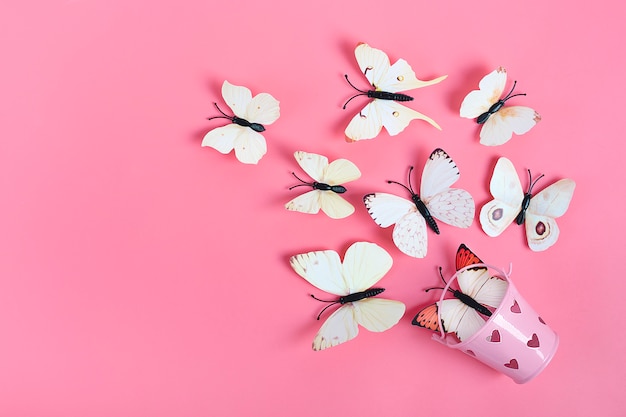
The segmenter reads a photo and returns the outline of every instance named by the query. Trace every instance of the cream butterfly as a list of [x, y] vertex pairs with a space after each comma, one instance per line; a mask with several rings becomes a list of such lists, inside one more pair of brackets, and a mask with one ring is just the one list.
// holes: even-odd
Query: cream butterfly
[[456, 165], [447, 153], [441, 149], [435, 149], [431, 154], [424, 167], [419, 195], [413, 191], [410, 178], [413, 167], [409, 169], [409, 183], [408, 187], [394, 181], [387, 182], [402, 185], [411, 195], [411, 201], [388, 193], [376, 193], [364, 195], [364, 203], [374, 221], [380, 226], [385, 228], [395, 223], [392, 237], [395, 244], [401, 252], [413, 257], [420, 258], [425, 257], [427, 252], [427, 242], [426, 223], [435, 233], [439, 234], [439, 229], [435, 218], [451, 225], [463, 228], [469, 227], [472, 223], [475, 211], [474, 200], [467, 191], [460, 189], [448, 188], [458, 180], [460, 173]]
[[503, 67], [499, 67], [481, 80], [479, 84], [479, 90], [473, 90], [463, 100], [460, 110], [460, 116], [471, 119], [476, 118], [477, 123], [482, 125], [480, 133], [480, 143], [489, 146], [501, 145], [511, 139], [513, 133], [520, 135], [526, 133], [541, 120], [541, 116], [534, 110], [528, 107], [520, 106], [510, 106], [504, 107], [506, 101], [514, 97], [526, 94], [512, 94], [515, 87], [516, 81], [506, 97], [501, 98], [507, 79], [507, 73]]
[[500, 235], [514, 220], [518, 225], [525, 224], [528, 245], [534, 251], [544, 251], [558, 241], [559, 229], [555, 219], [563, 215], [566, 211], [572, 198], [576, 183], [570, 179], [562, 179], [544, 189], [533, 197], [532, 190], [536, 183], [543, 175], [533, 181], [529, 171], [529, 185], [527, 193], [523, 192], [520, 180], [511, 161], [506, 158], [502, 157], [497, 161], [490, 183], [490, 191], [494, 199], [483, 206], [480, 212], [480, 222], [485, 233], [492, 237]]
[[227, 105], [232, 109], [234, 116], [228, 116], [214, 103], [217, 109], [223, 115], [209, 118], [209, 120], [217, 118], [224, 118], [231, 120], [232, 124], [214, 129], [207, 133], [202, 142], [202, 146], [209, 146], [226, 155], [235, 148], [235, 155], [240, 162], [248, 164], [256, 164], [267, 151], [266, 140], [260, 132], [265, 131], [265, 125], [273, 124], [279, 117], [280, 113], [278, 101], [268, 93], [261, 93], [253, 97], [250, 90], [246, 87], [233, 85], [225, 80], [222, 87], [222, 95]]
[[430, 81], [424, 81], [417, 79], [415, 73], [406, 61], [402, 59], [391, 65], [388, 57], [383, 51], [371, 47], [364, 43], [360, 43], [355, 50], [355, 54], [359, 67], [373, 88], [366, 91], [357, 88], [345, 77], [349, 84], [360, 93], [349, 99], [344, 105], [344, 110], [349, 102], [356, 97], [365, 95], [373, 100], [362, 109], [351, 121], [344, 132], [348, 141], [355, 141], [375, 138], [384, 126], [391, 136], [397, 135], [407, 127], [411, 120], [422, 119], [439, 129], [439, 125], [432, 119], [418, 112], [398, 103], [398, 101], [410, 101], [414, 98], [398, 92], [405, 91], [438, 83], [448, 76], [442, 76]]
[[314, 189], [295, 198], [286, 204], [285, 208], [289, 210], [312, 214], [318, 213], [320, 209], [330, 217], [336, 219], [344, 218], [352, 214], [355, 210], [353, 206], [338, 194], [346, 193], [346, 189], [342, 184], [360, 178], [361, 173], [355, 164], [345, 159], [338, 159], [329, 164], [328, 160], [325, 156], [301, 151], [296, 151], [294, 155], [300, 167], [315, 181], [311, 182], [304, 181], [292, 173], [302, 183], [289, 188], [291, 189], [302, 186], [309, 186]]
[[323, 291], [339, 296], [337, 300], [325, 301], [311, 295], [315, 299], [329, 303], [320, 313], [317, 318], [329, 307], [341, 303], [341, 307], [331, 314], [321, 327], [313, 341], [313, 350], [319, 351], [345, 342], [357, 336], [359, 324], [371, 332], [382, 332], [396, 325], [404, 314], [406, 308], [402, 302], [374, 297], [382, 292], [384, 288], [370, 288], [375, 284], [390, 270], [393, 262], [391, 256], [382, 248], [376, 244], [365, 242], [356, 242], [347, 249], [343, 263], [336, 252], [331, 250], [309, 252], [291, 257], [290, 264], [295, 271], [311, 284]]

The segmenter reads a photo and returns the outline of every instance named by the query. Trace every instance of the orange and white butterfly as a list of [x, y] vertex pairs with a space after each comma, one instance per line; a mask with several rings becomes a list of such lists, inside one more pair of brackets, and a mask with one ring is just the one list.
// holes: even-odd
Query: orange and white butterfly
[[[476, 264], [485, 264], [466, 246], [462, 243], [456, 253], [456, 270], [459, 271], [457, 279], [460, 290], [448, 289], [455, 298], [445, 299], [430, 305], [419, 311], [412, 321], [412, 324], [438, 332], [441, 328], [445, 333], [455, 333], [460, 341], [466, 340], [483, 326], [487, 318], [492, 315], [492, 309], [499, 307], [508, 287], [507, 281], [490, 275], [486, 266], [470, 267]], [[441, 323], [438, 321], [441, 316]], [[441, 275], [442, 280], [446, 283]]]
[[233, 110], [234, 116], [226, 115], [215, 102], [216, 107], [223, 116], [216, 116], [207, 119], [224, 118], [230, 120], [232, 124], [217, 128], [208, 132], [203, 139], [202, 146], [209, 146], [226, 155], [234, 149], [236, 157], [240, 162], [248, 164], [256, 164], [267, 151], [266, 140], [260, 132], [265, 131], [265, 125], [273, 124], [280, 116], [279, 102], [274, 97], [267, 93], [261, 93], [253, 97], [250, 90], [246, 87], [233, 85], [225, 80], [222, 87], [222, 95], [226, 104]]
[[329, 164], [327, 157], [302, 151], [295, 151], [294, 156], [300, 166], [314, 181], [308, 183], [292, 173], [302, 183], [289, 188], [291, 189], [301, 186], [309, 186], [314, 189], [293, 199], [286, 204], [285, 208], [289, 210], [312, 214], [318, 213], [320, 209], [330, 217], [336, 219], [344, 218], [352, 214], [355, 210], [354, 206], [339, 195], [347, 191], [343, 184], [360, 178], [361, 173], [355, 164], [346, 159], [338, 159]]
[[463, 100], [460, 110], [460, 116], [466, 118], [477, 119], [477, 123], [482, 125], [480, 133], [480, 143], [489, 146], [494, 146], [503, 144], [510, 140], [513, 133], [520, 135], [526, 133], [541, 120], [541, 116], [532, 108], [521, 106], [510, 106], [504, 107], [506, 101], [514, 97], [526, 94], [512, 94], [516, 85], [516, 81], [507, 95], [501, 99], [507, 80], [507, 72], [502, 66], [484, 77], [479, 84], [479, 90], [473, 90]]
[[338, 299], [326, 301], [311, 295], [315, 299], [330, 303], [318, 316], [318, 320], [327, 307], [341, 303], [341, 307], [331, 314], [321, 327], [313, 341], [312, 348], [317, 351], [341, 344], [357, 336], [359, 324], [371, 332], [381, 332], [387, 330], [397, 324], [404, 314], [406, 308], [402, 302], [375, 297], [385, 289], [381, 288], [372, 288], [390, 269], [393, 262], [391, 256], [382, 248], [374, 243], [356, 242], [347, 249], [342, 263], [337, 252], [331, 250], [315, 251], [290, 257], [290, 263], [295, 272], [320, 290], [339, 296]]
[[532, 192], [536, 183], [543, 175], [533, 181], [529, 170], [529, 184], [528, 191], [524, 193], [517, 173], [511, 161], [506, 158], [502, 157], [497, 162], [490, 183], [490, 191], [494, 199], [483, 206], [480, 212], [480, 222], [485, 233], [493, 238], [499, 235], [515, 220], [518, 225], [525, 224], [526, 234], [529, 247], [534, 251], [543, 251], [555, 244], [559, 235], [559, 229], [555, 219], [563, 215], [567, 210], [572, 199], [576, 183], [570, 179], [562, 179], [544, 189], [533, 197]]
[[445, 75], [429, 81], [419, 80], [410, 66], [404, 59], [400, 59], [391, 65], [388, 57], [383, 51], [371, 47], [364, 43], [359, 43], [354, 51], [358, 65], [373, 89], [365, 90], [358, 89], [348, 79], [347, 73], [345, 76], [346, 80], [359, 93], [352, 97], [344, 104], [343, 109], [353, 98], [364, 95], [373, 99], [352, 119], [345, 130], [345, 136], [348, 141], [355, 141], [375, 138], [384, 126], [391, 136], [397, 135], [405, 129], [412, 120], [417, 119], [425, 120], [436, 128], [441, 129], [435, 121], [428, 117], [397, 102], [412, 101], [413, 97], [398, 92], [419, 88], [438, 83], [447, 77]]
[[466, 228], [471, 225], [474, 217], [475, 207], [473, 198], [467, 191], [449, 187], [459, 179], [460, 173], [455, 163], [443, 149], [435, 149], [427, 161], [423, 170], [419, 195], [413, 191], [410, 179], [413, 166], [409, 171], [408, 187], [394, 181], [387, 182], [402, 185], [411, 195], [411, 200], [387, 193], [372, 193], [364, 196], [364, 203], [373, 220], [380, 226], [385, 228], [395, 224], [392, 236], [395, 244], [401, 252], [413, 257], [422, 258], [427, 255], [427, 224], [436, 234], [440, 234], [436, 219], [457, 227]]

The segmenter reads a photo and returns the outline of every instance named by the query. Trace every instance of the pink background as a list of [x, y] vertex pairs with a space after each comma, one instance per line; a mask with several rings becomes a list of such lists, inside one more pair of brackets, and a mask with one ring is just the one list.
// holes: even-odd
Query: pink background
[[[51, 0], [4, 3], [0, 8], [1, 73], [0, 148], [0, 416], [287, 416], [340, 415], [623, 416], [625, 412], [624, 270], [623, 140], [624, 54], [623, 6], [620, 1], [566, 2], [456, 2], [455, 6], [415, 0], [388, 2], [337, 1], [289, 2]], [[569, 211], [558, 220], [562, 236], [555, 246], [542, 254], [529, 251], [522, 228], [512, 227], [496, 240], [483, 234], [477, 219], [467, 230], [443, 225], [440, 237], [431, 233], [428, 257], [412, 260], [393, 247], [391, 231], [376, 226], [361, 204], [363, 194], [376, 191], [402, 192], [384, 180], [404, 181], [410, 163], [420, 172], [429, 153], [437, 146], [447, 150], [462, 171], [457, 185], [471, 192], [479, 208], [489, 199], [488, 182], [497, 157], [508, 156], [523, 177], [525, 169], [547, 174], [537, 190], [560, 178], [570, 177], [578, 183]], [[410, 325], [414, 313], [439, 295], [421, 291], [438, 283], [437, 266], [452, 272], [454, 251], [462, 241], [488, 262], [505, 267], [513, 262], [513, 279], [520, 292], [562, 337], [555, 359], [539, 377], [523, 386], [462, 354], [431, 341], [429, 332]], [[387, 297], [405, 302], [408, 312], [397, 326], [379, 335], [362, 330], [355, 340], [327, 351], [313, 352], [310, 344], [321, 323], [314, 320], [322, 306], [307, 296], [315, 290], [289, 268], [288, 257], [308, 250], [333, 249], [341, 253], [358, 240], [377, 242], [392, 254], [395, 264], [382, 281]], [[340, 106], [354, 93], [342, 77], [345, 72], [363, 87], [352, 50], [359, 40], [386, 51], [393, 61], [404, 57], [423, 80], [449, 74], [441, 84], [414, 91], [411, 107], [436, 119], [443, 131], [416, 120], [401, 135], [352, 144], [344, 142], [342, 129], [367, 100], [354, 100], [345, 112]], [[223, 80], [274, 95], [281, 103], [281, 118], [266, 131], [269, 151], [256, 167], [241, 164], [233, 157], [199, 145], [205, 132], [224, 123], [211, 120]], [[478, 144], [476, 123], [458, 116], [460, 102], [483, 76], [503, 64], [526, 96], [513, 101], [537, 108], [544, 120], [527, 134], [494, 149]], [[345, 194], [358, 210], [344, 221], [285, 211], [283, 204], [302, 191], [286, 190], [295, 183], [290, 171], [301, 172], [292, 155], [298, 149], [353, 160], [364, 174]]]

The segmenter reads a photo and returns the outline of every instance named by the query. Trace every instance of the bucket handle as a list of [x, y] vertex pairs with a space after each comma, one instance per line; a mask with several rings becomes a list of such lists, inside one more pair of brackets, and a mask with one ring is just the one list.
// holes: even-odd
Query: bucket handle
[[[462, 272], [469, 269], [485, 267], [485, 268], [494, 270], [498, 275], [504, 277], [508, 283], [509, 282], [509, 278], [512, 272], [512, 263], [509, 264], [509, 269], [508, 273], [501, 269], [492, 265], [484, 263], [477, 263], [468, 265], [456, 271], [454, 275], [450, 278], [443, 289], [441, 296], [438, 302], [438, 306], [439, 306], [441, 305], [448, 290], [453, 281], [457, 279], [458, 275]], [[439, 307], [438, 307], [437, 310], [438, 321], [441, 325], [439, 331], [441, 335], [433, 334], [432, 339], [447, 346], [451, 346], [459, 343], [450, 343], [446, 338], [446, 334], [444, 331], [441, 319], [441, 313]]]

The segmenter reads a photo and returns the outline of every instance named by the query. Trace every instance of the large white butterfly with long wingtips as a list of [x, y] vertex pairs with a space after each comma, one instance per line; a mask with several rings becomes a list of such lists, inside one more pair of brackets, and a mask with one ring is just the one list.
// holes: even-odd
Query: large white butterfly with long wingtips
[[398, 92], [419, 88], [438, 83], [448, 76], [445, 75], [429, 81], [419, 80], [410, 66], [404, 59], [400, 59], [391, 66], [388, 56], [382, 51], [371, 47], [364, 43], [359, 43], [354, 51], [358, 65], [373, 89], [365, 90], [357, 89], [349, 80], [347, 74], [345, 77], [349, 84], [360, 93], [352, 97], [344, 104], [343, 109], [353, 98], [364, 95], [373, 99], [352, 119], [345, 130], [345, 135], [348, 141], [355, 141], [375, 138], [384, 126], [391, 136], [396, 135], [404, 130], [412, 120], [417, 119], [425, 120], [436, 128], [441, 129], [435, 121], [428, 117], [399, 103], [413, 100], [413, 97]]
[[479, 90], [473, 90], [463, 100], [460, 110], [460, 116], [465, 118], [476, 119], [477, 123], [482, 125], [480, 133], [480, 143], [489, 146], [501, 145], [511, 139], [513, 133], [520, 135], [526, 133], [541, 120], [541, 116], [532, 108], [523, 106], [504, 106], [506, 101], [514, 97], [527, 94], [513, 94], [516, 82], [506, 96], [501, 98], [507, 79], [506, 68], [500, 67], [488, 74], [479, 82]]
[[356, 242], [347, 249], [342, 263], [337, 252], [331, 250], [317, 251], [296, 255], [290, 258], [290, 263], [295, 272], [320, 290], [339, 296], [336, 300], [321, 300], [311, 294], [313, 298], [329, 303], [320, 313], [317, 318], [330, 306], [337, 304], [342, 305], [328, 317], [314, 338], [312, 348], [317, 351], [341, 344], [357, 336], [359, 324], [371, 332], [382, 332], [396, 325], [404, 314], [406, 307], [402, 302], [375, 297], [385, 290], [381, 288], [372, 288], [390, 269], [393, 262], [391, 256], [382, 248], [374, 243]]
[[236, 157], [240, 162], [248, 164], [256, 164], [267, 151], [266, 141], [261, 132], [265, 131], [265, 125], [273, 124], [280, 116], [279, 102], [274, 97], [267, 93], [261, 93], [253, 97], [250, 90], [246, 87], [234, 85], [225, 80], [222, 87], [222, 95], [226, 104], [233, 110], [234, 116], [227, 115], [214, 103], [217, 109], [222, 115], [209, 118], [209, 120], [217, 118], [224, 118], [230, 120], [231, 124], [213, 129], [206, 134], [202, 142], [202, 146], [209, 146], [224, 154], [230, 153], [234, 148]]
[[411, 200], [387, 193], [372, 193], [364, 196], [364, 203], [370, 215], [378, 225], [385, 228], [395, 224], [392, 236], [395, 244], [401, 252], [413, 257], [422, 258], [427, 255], [427, 224], [435, 233], [440, 234], [436, 219], [457, 227], [466, 228], [472, 224], [475, 211], [475, 205], [472, 196], [466, 191], [462, 189], [448, 188], [458, 180], [460, 173], [455, 163], [445, 151], [438, 148], [433, 151], [426, 163], [422, 175], [420, 190], [420, 194], [414, 193], [410, 179], [413, 166], [409, 171], [409, 182], [408, 187], [394, 181], [387, 182], [402, 185], [411, 195]]
[[529, 247], [534, 251], [543, 251], [556, 243], [559, 235], [559, 229], [555, 219], [561, 216], [567, 211], [575, 189], [575, 182], [570, 179], [562, 179], [552, 184], [534, 196], [532, 194], [533, 188], [537, 182], [543, 175], [533, 181], [529, 170], [529, 184], [528, 191], [524, 193], [517, 173], [511, 161], [502, 156], [497, 162], [490, 183], [490, 191], [494, 199], [483, 206], [480, 212], [480, 222], [485, 233], [492, 237], [500, 235], [514, 220], [518, 225], [525, 224], [526, 234]]
[[360, 178], [361, 173], [355, 164], [346, 159], [337, 159], [329, 164], [328, 159], [324, 156], [297, 150], [294, 155], [298, 163], [302, 168], [314, 181], [308, 183], [292, 173], [302, 183], [289, 188], [291, 189], [301, 186], [309, 186], [314, 189], [293, 199], [286, 204], [285, 208], [289, 210], [312, 214], [318, 213], [320, 209], [330, 217], [336, 219], [345, 218], [354, 212], [354, 206], [339, 195], [347, 191], [343, 184]]

